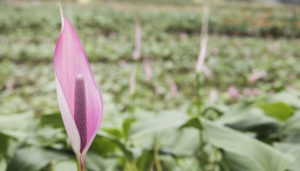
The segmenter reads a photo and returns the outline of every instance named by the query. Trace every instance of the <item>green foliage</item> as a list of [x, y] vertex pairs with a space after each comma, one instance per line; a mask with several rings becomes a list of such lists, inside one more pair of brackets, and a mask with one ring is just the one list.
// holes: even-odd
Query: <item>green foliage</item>
[[34, 171], [38, 171], [45, 167], [49, 164], [54, 160], [59, 161], [68, 159], [68, 158], [65, 154], [58, 152], [42, 149], [34, 147], [30, 147], [28, 148], [24, 148], [20, 150], [18, 150], [11, 160], [9, 165], [8, 166], [7, 170], [10, 171], [18, 170], [21, 171], [26, 171], [30, 170]]
[[294, 109], [286, 104], [281, 102], [276, 102], [278, 103], [269, 103], [259, 104], [259, 107], [264, 110], [264, 112], [268, 115], [277, 119], [285, 121], [286, 120], [294, 113]]
[[286, 169], [290, 165], [292, 161], [291, 157], [283, 154], [273, 148], [258, 141], [246, 135], [222, 126], [213, 123], [213, 122], [202, 120], [204, 128], [205, 134], [208, 138], [208, 142], [212, 143], [215, 146], [224, 150], [225, 152], [225, 160], [227, 160], [229, 165], [232, 170], [237, 171], [242, 170], [249, 171], [262, 170], [260, 171], [268, 170], [281, 171]]
[[[101, 127], [92, 144], [87, 156], [87, 171], [103, 170], [110, 171], [133, 170], [137, 171], [152, 170], [185, 170], [198, 171], [204, 168], [209, 171], [232, 170], [242, 171], [286, 170], [297, 171], [299, 167], [300, 119], [300, 91], [287, 90], [300, 88], [299, 75], [299, 20], [297, 7], [229, 2], [212, 2], [209, 23], [209, 37], [206, 64], [212, 71], [213, 77], [202, 77], [200, 90], [202, 119], [195, 109], [198, 102], [195, 98], [195, 76], [194, 69], [199, 50], [199, 34], [201, 26], [201, 3], [194, 1], [167, 0], [162, 4], [157, 0], [145, 1], [133, 4], [129, 1], [112, 3], [101, 1], [101, 8], [94, 4], [85, 5], [63, 4], [66, 14], [76, 29], [88, 56], [97, 84], [103, 93], [104, 107], [104, 116]], [[60, 32], [60, 17], [57, 5], [49, 2], [36, 4], [14, 4], [1, 2], [0, 9], [0, 153], [0, 171], [39, 171], [56, 171], [75, 170], [76, 166], [75, 158], [64, 128], [57, 103], [52, 59], [55, 41]], [[141, 60], [133, 63], [132, 56], [134, 45], [134, 24], [137, 17], [140, 21], [142, 32], [142, 57], [147, 56], [151, 62], [153, 80], [147, 83]], [[135, 101], [129, 95], [129, 80], [132, 69], [138, 67]], [[248, 78], [252, 70], [266, 70], [267, 77], [251, 84]], [[228, 95], [227, 90], [230, 84], [236, 85], [241, 95], [236, 99], [231, 99]], [[217, 88], [218, 98], [215, 104], [210, 102], [208, 97], [210, 88]], [[246, 88], [261, 90], [259, 95], [245, 94]], [[174, 93], [170, 88], [175, 82], [178, 92]], [[204, 157], [199, 149], [204, 144]], [[200, 138], [204, 133], [204, 143]]]

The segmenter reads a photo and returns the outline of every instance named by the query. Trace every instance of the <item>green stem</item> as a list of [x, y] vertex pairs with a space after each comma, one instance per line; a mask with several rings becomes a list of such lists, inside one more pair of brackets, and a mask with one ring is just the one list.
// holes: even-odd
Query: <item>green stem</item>
[[134, 82], [135, 86], [134, 91], [131, 95], [132, 104], [131, 109], [131, 111], [134, 115], [136, 108], [136, 93], [137, 83], [137, 79], [139, 68], [139, 63], [137, 60], [135, 66], [135, 72], [134, 70], [135, 74], [135, 76], [134, 80], [135, 78]]
[[77, 160], [77, 171], [81, 171], [80, 162], [80, 160]]
[[159, 145], [156, 144], [154, 148], [154, 157], [155, 163], [157, 170], [158, 171], [162, 171], [162, 169], [159, 159]]
[[197, 113], [201, 118], [202, 113], [201, 115], [201, 106], [200, 99], [201, 101], [200, 88], [200, 74], [198, 73], [196, 73], [196, 88], [197, 102]]
[[77, 158], [77, 171], [86, 171], [85, 167], [85, 163], [81, 163], [83, 164], [81, 166], [80, 158]]
[[199, 139], [200, 143], [200, 160], [201, 170], [205, 171], [205, 154], [204, 147], [205, 145], [203, 133], [203, 129], [201, 119], [202, 115], [201, 110], [201, 106], [200, 101], [201, 103], [200, 86], [201, 86], [200, 81], [200, 73], [196, 73], [196, 87], [197, 103], [197, 114], [200, 118], [200, 120], [199, 121], [201, 126]]

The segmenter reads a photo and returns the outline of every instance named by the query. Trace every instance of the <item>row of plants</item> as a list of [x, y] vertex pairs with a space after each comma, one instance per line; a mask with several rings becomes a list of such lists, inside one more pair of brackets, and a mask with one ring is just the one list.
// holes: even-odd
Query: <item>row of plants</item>
[[[68, 12], [72, 21], [80, 29], [83, 27], [92, 34], [101, 32], [107, 34], [114, 32], [123, 32], [127, 30], [122, 28], [130, 28], [138, 15], [140, 22], [147, 26], [151, 26], [150, 30], [156, 30], [161, 32], [180, 33], [199, 33], [201, 29], [201, 6], [193, 8], [185, 8], [165, 9], [157, 10], [154, 14], [151, 9], [143, 11], [136, 8], [129, 8], [129, 11], [120, 7], [88, 7], [89, 10], [86, 10], [87, 7], [73, 6], [69, 8], [76, 9]], [[210, 33], [217, 34], [236, 35], [240, 36], [277, 37], [283, 36], [296, 37], [300, 36], [298, 12], [296, 8], [286, 6], [273, 8], [269, 7], [261, 8], [247, 7], [236, 9], [236, 6], [231, 6], [217, 5], [211, 4], [211, 13], [209, 21], [210, 29]], [[31, 6], [21, 7], [3, 4], [1, 10], [0, 30], [2, 34], [7, 34], [21, 31], [32, 32], [41, 32], [45, 34], [49, 34], [54, 30], [59, 30], [60, 24], [56, 6], [50, 5], [44, 5], [48, 8], [42, 8]]]
[[[204, 168], [199, 163], [205, 164], [204, 170], [244, 170], [248, 171], [261, 170], [269, 170], [280, 171], [285, 170], [296, 171], [299, 167], [299, 117], [299, 109], [300, 105], [299, 92], [284, 92], [256, 101], [250, 101], [228, 106], [221, 103], [212, 106], [207, 103], [201, 107], [202, 118], [192, 109], [197, 106], [191, 105], [187, 108], [175, 108], [158, 112], [144, 110], [139, 108], [133, 112], [125, 112], [121, 114], [115, 110], [117, 106], [108, 98], [104, 97], [105, 111], [103, 123], [93, 143], [87, 156], [87, 171], [98, 170], [148, 170], [152, 169], [159, 170], [200, 170]], [[76, 170], [76, 164], [72, 154], [72, 150], [63, 127], [59, 112], [44, 114], [38, 117], [29, 111], [21, 113], [0, 116], [0, 133], [1, 137], [0, 160], [0, 170], [36, 171], [41, 170], [47, 171]], [[205, 141], [201, 142], [199, 131], [203, 132]], [[200, 153], [199, 146], [204, 145], [204, 153]]]

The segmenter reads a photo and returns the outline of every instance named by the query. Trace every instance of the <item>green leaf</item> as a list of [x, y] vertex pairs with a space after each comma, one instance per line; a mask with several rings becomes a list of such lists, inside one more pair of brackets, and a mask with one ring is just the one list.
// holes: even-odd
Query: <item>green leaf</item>
[[225, 152], [225, 157], [230, 167], [234, 171], [267, 171], [282, 171], [288, 168], [292, 161], [290, 156], [280, 152], [270, 146], [260, 142], [246, 135], [234, 130], [204, 119], [201, 119], [204, 129], [205, 137], [207, 138], [208, 142], [219, 148], [223, 149]]
[[61, 116], [59, 112], [57, 112], [55, 113], [49, 114], [45, 114], [41, 116], [40, 123], [41, 126], [50, 126], [56, 128], [60, 128], [64, 127]]
[[52, 165], [53, 170], [51, 171], [76, 171], [77, 169], [77, 165], [75, 161], [71, 160], [67, 161], [63, 161], [52, 164]]
[[300, 143], [300, 111], [297, 111], [293, 116], [289, 118], [289, 120], [285, 123], [284, 127], [283, 132], [286, 136], [285, 141], [288, 142], [296, 143]]
[[189, 120], [180, 128], [191, 127], [195, 128], [201, 130], [202, 130], [202, 126], [201, 123], [200, 123], [198, 118], [193, 118]]
[[111, 139], [104, 136], [98, 135], [98, 133], [95, 137], [93, 142], [91, 146], [89, 151], [94, 152], [102, 156], [106, 157], [110, 155], [114, 152], [115, 152], [118, 147], [115, 143], [112, 143]]
[[270, 100], [274, 102], [278, 101], [283, 102], [294, 107], [299, 108], [300, 108], [300, 98], [297, 96], [299, 96], [299, 92], [290, 90], [290, 91], [281, 92], [270, 97]]
[[131, 129], [130, 134], [131, 137], [135, 137], [144, 134], [151, 134], [153, 133], [171, 129], [178, 128], [185, 123], [188, 118], [183, 112], [177, 111], [167, 111], [165, 112], [159, 113], [158, 115], [154, 115], [150, 113], [146, 114], [148, 115], [138, 116], [141, 117], [137, 119], [138, 121], [133, 124]]
[[126, 118], [123, 122], [123, 126], [122, 124], [123, 129], [124, 137], [126, 137], [130, 134], [129, 133], [132, 123], [136, 120], [133, 118]]
[[215, 121], [223, 125], [230, 125], [230, 127], [234, 127], [235, 129], [242, 130], [247, 130], [252, 128], [261, 126], [265, 125], [269, 125], [271, 124], [275, 125], [279, 124], [277, 120], [264, 114], [264, 113], [261, 109], [252, 106], [248, 107], [243, 107], [231, 110], [228, 111]]
[[300, 167], [300, 146], [299, 144], [285, 143], [275, 143], [275, 148], [282, 152], [282, 153], [289, 154], [294, 157], [293, 163], [290, 165], [289, 170], [294, 171], [298, 171]]
[[118, 139], [121, 139], [123, 136], [122, 131], [120, 129], [116, 128], [112, 128], [114, 127], [110, 128], [103, 128], [102, 130], [114, 137]]
[[113, 158], [103, 158], [97, 153], [93, 152], [89, 152], [87, 155], [86, 163], [87, 171], [103, 171], [101, 170], [110, 171], [114, 171], [118, 170], [118, 166], [119, 166], [118, 160], [116, 160]]
[[9, 138], [10, 137], [6, 135], [1, 133], [0, 131], [0, 157], [2, 154], [6, 154], [7, 150], [9, 143], [8, 145]]
[[18, 150], [9, 163], [7, 170], [8, 171], [38, 171], [43, 168], [49, 164], [53, 161], [69, 160], [69, 156], [63, 153], [55, 151], [42, 149], [41, 148], [33, 147], [27, 147], [29, 148], [25, 148]]
[[15, 138], [19, 140], [24, 140], [29, 134], [29, 133], [33, 131], [36, 126], [36, 122], [35, 122], [33, 113], [31, 112], [26, 112], [28, 113], [18, 114], [13, 114], [5, 116], [0, 116], [0, 132], [3, 134], [7, 135], [7, 136]]
[[266, 114], [272, 117], [282, 121], [286, 121], [288, 118], [292, 116], [294, 112], [294, 108], [284, 103], [280, 102], [276, 102], [274, 103], [269, 103], [259, 104], [258, 107], [262, 109]]
[[[101, 136], [99, 137], [106, 138], [104, 139], [111, 141], [109, 142], [114, 144], [121, 150], [128, 160], [133, 160], [133, 154], [130, 149], [125, 145], [127, 144], [125, 144], [115, 137], [111, 135], [108, 134], [108, 133], [101, 131], [99, 131], [96, 136]], [[113, 148], [115, 147], [110, 147]]]
[[139, 113], [137, 120], [134, 123], [131, 128], [129, 138], [136, 146], [141, 147], [145, 149], [151, 149], [156, 143], [161, 147], [167, 146], [168, 147], [172, 146], [178, 137], [180, 133], [180, 127], [187, 121], [189, 117], [183, 113], [185, 112], [170, 110], [172, 111], [165, 111], [158, 114], [150, 113]]
[[0, 171], [6, 171], [7, 165], [6, 159], [1, 155], [0, 156]]

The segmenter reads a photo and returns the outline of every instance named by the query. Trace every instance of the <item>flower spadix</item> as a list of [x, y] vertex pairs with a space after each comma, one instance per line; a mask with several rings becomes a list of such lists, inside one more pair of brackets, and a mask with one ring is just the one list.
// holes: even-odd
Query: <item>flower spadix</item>
[[57, 41], [54, 56], [54, 67], [55, 71], [57, 95], [60, 109], [65, 128], [72, 145], [72, 147], [80, 163], [81, 167], [83, 167], [86, 154], [94, 138], [102, 120], [103, 105], [102, 104], [102, 98], [94, 79], [83, 48], [76, 32], [61, 10], [62, 29]]

